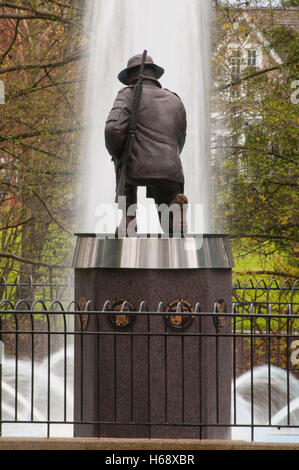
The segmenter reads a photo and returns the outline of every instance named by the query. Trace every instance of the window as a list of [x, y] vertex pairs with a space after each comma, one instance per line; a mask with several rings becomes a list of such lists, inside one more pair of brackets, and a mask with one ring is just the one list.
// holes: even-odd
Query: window
[[226, 144], [226, 137], [222, 135], [217, 135], [216, 138], [216, 148], [217, 152], [219, 155], [223, 155], [225, 154]]
[[257, 60], [256, 50], [248, 50], [247, 53], [247, 65], [250, 66], [256, 66]]
[[231, 58], [231, 68], [232, 78], [236, 80], [237, 80], [240, 78], [241, 66], [241, 58], [240, 51], [237, 51], [235, 56]]

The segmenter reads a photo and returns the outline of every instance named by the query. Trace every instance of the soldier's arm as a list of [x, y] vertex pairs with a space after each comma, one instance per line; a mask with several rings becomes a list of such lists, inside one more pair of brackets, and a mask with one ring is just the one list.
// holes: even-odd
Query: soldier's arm
[[187, 124], [185, 107], [184, 106], [182, 102], [182, 118], [183, 116], [182, 130], [179, 139], [179, 149], [180, 153], [181, 153], [184, 147], [186, 139], [186, 134]]
[[120, 159], [124, 151], [128, 130], [130, 114], [130, 100], [128, 95], [127, 88], [119, 91], [112, 108], [109, 114], [106, 122], [105, 131], [105, 144], [107, 149], [113, 160], [117, 160]]
[[166, 89], [168, 91], [169, 91], [179, 99], [180, 106], [179, 110], [181, 121], [181, 130], [178, 141], [179, 151], [181, 153], [184, 147], [186, 138], [187, 121], [186, 116], [186, 112], [185, 107], [182, 101], [182, 100], [178, 94], [170, 90]]

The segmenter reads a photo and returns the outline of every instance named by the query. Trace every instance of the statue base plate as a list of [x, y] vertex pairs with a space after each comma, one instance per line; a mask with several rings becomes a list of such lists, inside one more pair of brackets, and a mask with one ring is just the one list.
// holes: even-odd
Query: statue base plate
[[188, 234], [183, 237], [174, 237], [170, 238], [163, 235], [148, 234], [131, 237], [115, 238], [115, 235], [103, 234], [77, 234], [77, 239], [73, 261], [73, 268], [116, 268], [139, 269], [185, 269], [208, 268], [233, 268], [233, 258], [228, 235], [196, 234]]

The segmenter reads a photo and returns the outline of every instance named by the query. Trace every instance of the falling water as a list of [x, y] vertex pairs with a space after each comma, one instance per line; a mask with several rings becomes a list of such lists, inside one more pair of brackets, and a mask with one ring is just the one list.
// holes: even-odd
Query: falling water
[[[113, 204], [115, 185], [114, 167], [105, 148], [104, 137], [105, 121], [118, 90], [123, 87], [117, 79], [117, 75], [126, 65], [130, 57], [146, 49], [157, 64], [165, 68], [165, 74], [160, 80], [163, 87], [175, 92], [181, 97], [186, 107], [188, 124], [186, 144], [182, 154], [182, 159], [186, 182], [186, 192], [189, 198], [192, 217], [190, 231], [208, 232], [210, 227], [209, 194], [210, 129], [209, 108], [210, 64], [210, 24], [211, 2], [207, 0], [97, 0], [90, 2], [86, 20], [86, 29], [89, 39], [90, 56], [86, 73], [87, 77], [85, 96], [85, 119], [86, 131], [82, 141], [81, 162], [81, 189], [80, 206], [77, 226], [79, 232], [93, 232], [106, 231], [104, 227], [99, 228], [99, 207], [104, 204]], [[144, 204], [153, 204], [153, 200], [146, 201], [144, 188], [139, 188], [138, 201]], [[143, 227], [139, 228], [139, 232], [144, 232]]]
[[[232, 439], [247, 440], [251, 440], [251, 428], [243, 425], [251, 424], [255, 425], [254, 436], [254, 441], [264, 441], [299, 442], [299, 429], [292, 426], [298, 426], [299, 422], [299, 380], [284, 369], [273, 366], [264, 365], [255, 368], [241, 375], [232, 386], [232, 422], [240, 426], [232, 428]], [[267, 425], [275, 426], [275, 428], [266, 428]], [[280, 427], [282, 426], [289, 426], [286, 428]]]
[[39, 437], [46, 437], [48, 432], [47, 420], [55, 421], [50, 426], [50, 435], [61, 437], [73, 437], [73, 424], [64, 424], [64, 422], [73, 420], [74, 361], [73, 346], [69, 346], [66, 350], [64, 348], [50, 355], [49, 362], [47, 357], [42, 361], [33, 361], [26, 359], [16, 361], [15, 357], [6, 358], [2, 366], [2, 384], [0, 410], [1, 419], [5, 422], [1, 427], [2, 436], [20, 437], [24, 436]]
[[[50, 426], [50, 436], [55, 437], [73, 437], [73, 409], [74, 365], [73, 346], [69, 346], [65, 352], [64, 348], [51, 355], [49, 362], [47, 357], [42, 361], [33, 363], [29, 360], [18, 360], [18, 371], [15, 358], [7, 358], [2, 367], [2, 403], [1, 408], [2, 418], [5, 423], [2, 427], [2, 435], [16, 437], [24, 436], [47, 437], [47, 422], [48, 418], [53, 422]], [[257, 425], [254, 432], [254, 440], [265, 442], [299, 442], [299, 430], [295, 426], [299, 426], [299, 380], [285, 370], [272, 366], [265, 365], [253, 369], [239, 377], [232, 385], [231, 422], [237, 424], [232, 429], [232, 440], [251, 440], [251, 432], [250, 423]], [[271, 410], [271, 423], [274, 428], [267, 428], [269, 421], [269, 410]], [[289, 428], [279, 428], [285, 425]], [[66, 421], [70, 424], [62, 424]]]

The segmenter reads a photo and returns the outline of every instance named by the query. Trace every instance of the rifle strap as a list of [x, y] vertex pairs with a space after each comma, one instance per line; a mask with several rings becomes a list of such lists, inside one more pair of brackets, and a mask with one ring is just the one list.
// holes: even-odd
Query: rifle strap
[[138, 111], [140, 106], [142, 95], [142, 82], [143, 82], [145, 62], [147, 55], [146, 49], [143, 53], [143, 55], [139, 73], [137, 82], [134, 88], [132, 106], [129, 124], [128, 136], [126, 142], [125, 149], [122, 160], [121, 174], [118, 185], [116, 189], [116, 193], [115, 202], [118, 202], [118, 197], [125, 195], [126, 169], [131, 155], [133, 143], [135, 136], [137, 126], [138, 118]]

